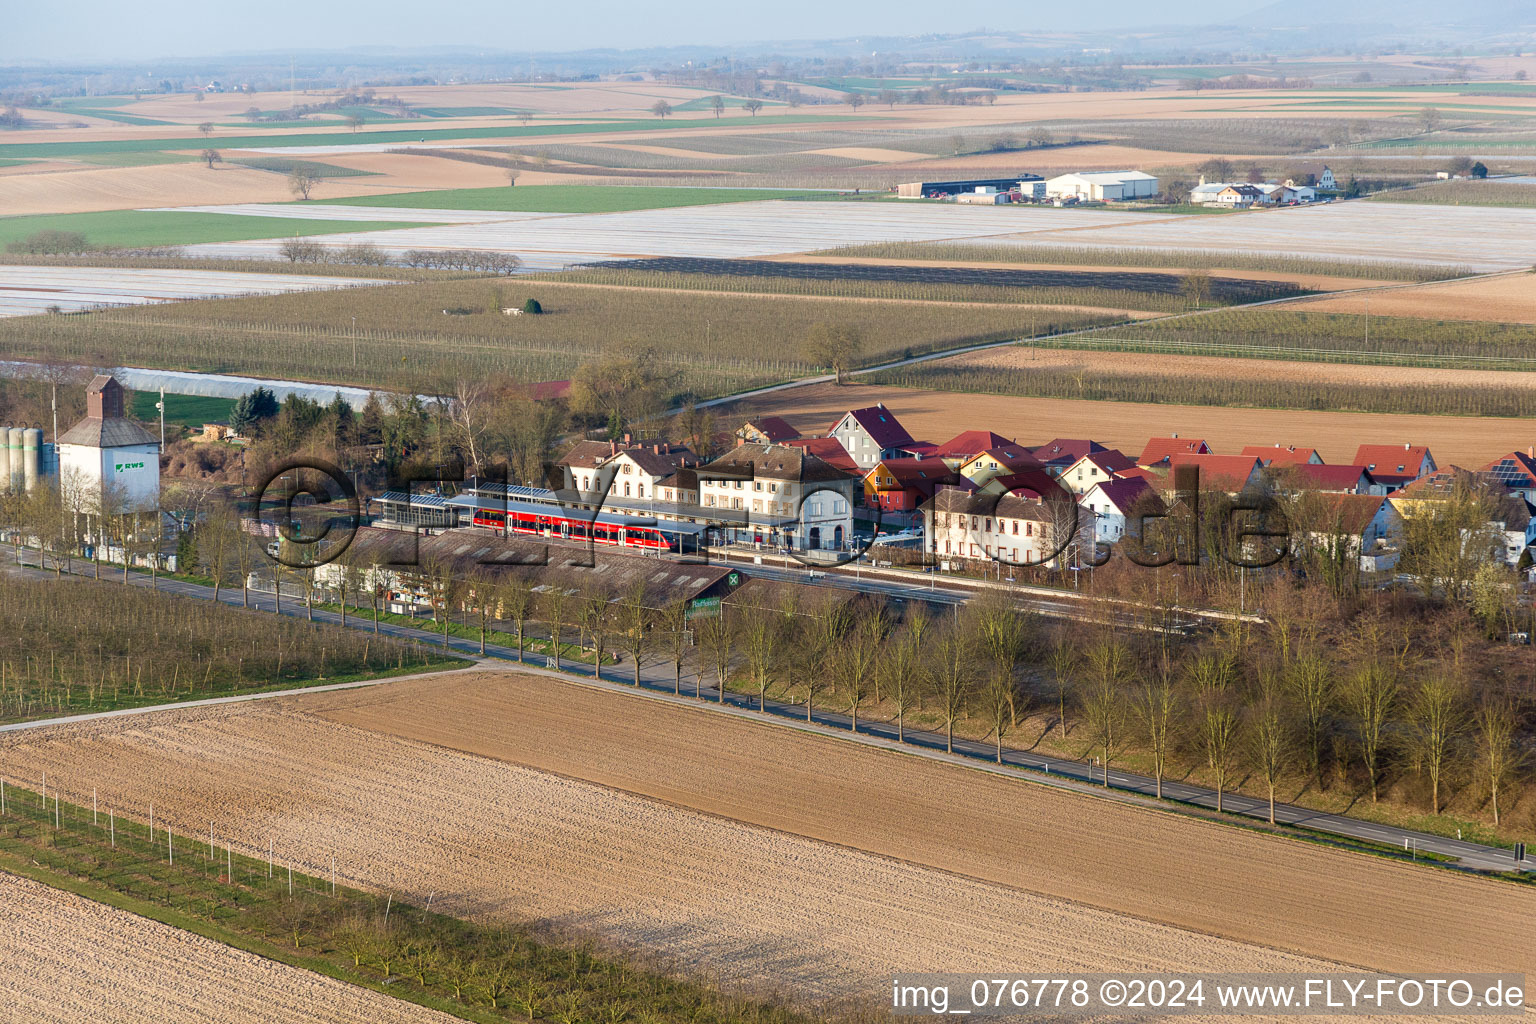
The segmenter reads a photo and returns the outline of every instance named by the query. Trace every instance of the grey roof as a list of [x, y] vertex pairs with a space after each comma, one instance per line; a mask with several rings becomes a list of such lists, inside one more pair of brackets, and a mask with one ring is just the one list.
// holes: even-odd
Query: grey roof
[[103, 448], [121, 447], [146, 444], [158, 444], [158, 439], [134, 421], [123, 418], [104, 419], [87, 417], [76, 424], [57, 439], [59, 444], [75, 444]]

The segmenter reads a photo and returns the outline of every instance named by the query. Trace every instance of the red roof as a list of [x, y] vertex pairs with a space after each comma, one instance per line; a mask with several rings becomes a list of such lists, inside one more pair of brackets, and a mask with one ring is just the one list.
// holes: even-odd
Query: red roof
[[832, 466], [849, 472], [860, 473], [860, 469], [838, 440], [834, 438], [808, 438], [790, 440], [784, 443], [788, 446], [801, 448]]
[[1070, 500], [1070, 496], [1056, 479], [1042, 469], [1031, 469], [994, 478], [986, 483], [981, 489], [986, 492], [999, 493], [1028, 497], [1037, 497], [1043, 500]]
[[957, 435], [935, 449], [932, 454], [942, 456], [967, 458], [988, 450], [1013, 445], [1012, 441], [988, 430], [968, 430]]
[[857, 422], [882, 450], [902, 447], [915, 441], [893, 414], [880, 403], [875, 406], [852, 410], [839, 417], [826, 432], [830, 435], [843, 420], [850, 416]]
[[749, 420], [744, 426], [752, 426], [771, 443], [781, 443], [799, 437], [799, 431], [795, 430], [788, 422], [779, 417], [770, 416]]
[[1187, 465], [1199, 468], [1202, 488], [1218, 488], [1229, 491], [1237, 491], [1246, 486], [1252, 475], [1259, 466], [1259, 462], [1255, 457], [1206, 454], [1173, 455], [1170, 465], [1173, 470]]
[[1137, 466], [1136, 461], [1117, 449], [1112, 449], [1102, 452], [1089, 453], [1083, 457], [1108, 474], [1120, 475], [1122, 471], [1131, 469]]
[[[963, 480], [949, 468], [942, 459], [928, 457], [920, 458], [907, 458], [882, 459], [866, 476], [866, 480], [878, 489], [889, 489], [894, 488], [917, 491], [926, 497], [931, 495], [935, 487], [942, 484], [952, 486], [962, 484]], [[875, 478], [880, 475], [888, 475], [895, 480], [894, 485], [881, 483]]]
[[1321, 455], [1318, 463], [1310, 463], [1312, 456], [1318, 452], [1315, 448], [1277, 445], [1271, 446], [1246, 446], [1241, 451], [1241, 455], [1256, 457], [1266, 465], [1275, 465], [1322, 464]]
[[1108, 451], [1107, 446], [1089, 439], [1056, 438], [1030, 450], [1036, 459], [1044, 463], [1058, 465], [1069, 465], [1089, 453]]
[[1147, 480], [1139, 478], [1130, 478], [1102, 482], [1096, 485], [1095, 489], [1102, 493], [1109, 502], [1122, 512], [1127, 511], [1146, 494], [1156, 494], [1156, 490]]
[[535, 401], [541, 401], [568, 398], [571, 390], [571, 381], [566, 380], [535, 382], [524, 385], [523, 390], [527, 397]]
[[909, 443], [901, 445], [899, 450], [913, 454], [920, 454], [926, 456], [935, 454], [939, 445], [929, 441], [914, 441]]
[[1357, 450], [1353, 463], [1366, 466], [1379, 479], [1386, 475], [1405, 475], [1416, 479], [1426, 458], [1433, 461], [1427, 446], [1399, 445], [1370, 445], [1362, 444]]
[[1010, 445], [988, 449], [974, 454], [974, 458], [988, 456], [1002, 467], [1014, 472], [1043, 468], [1043, 464], [1031, 454], [1030, 450], [1022, 446]]
[[1202, 439], [1186, 439], [1175, 437], [1149, 439], [1138, 461], [1140, 465], [1147, 466], [1156, 465], [1168, 462], [1176, 455], [1198, 455], [1209, 454], [1211, 450], [1208, 444]]
[[1336, 466], [1309, 464], [1300, 464], [1288, 467], [1292, 479], [1300, 486], [1323, 491], [1342, 492], [1351, 490], [1361, 485], [1363, 476], [1365, 485], [1369, 485], [1375, 482], [1371, 474], [1362, 465], [1350, 465]]
[[1318, 532], [1329, 533], [1336, 531], [1355, 536], [1360, 535], [1376, 517], [1386, 499], [1380, 496], [1341, 493], [1327, 495], [1326, 509], [1333, 520]]
[[1536, 453], [1513, 451], [1506, 455], [1496, 459], [1481, 467], [1482, 471], [1489, 473], [1511, 488], [1528, 489], [1536, 486]]
[[1159, 483], [1164, 479], [1164, 475], [1153, 470], [1137, 466], [1133, 466], [1125, 469], [1117, 470], [1115, 474], [1116, 479], [1122, 480], [1135, 479], [1141, 479], [1153, 484]]

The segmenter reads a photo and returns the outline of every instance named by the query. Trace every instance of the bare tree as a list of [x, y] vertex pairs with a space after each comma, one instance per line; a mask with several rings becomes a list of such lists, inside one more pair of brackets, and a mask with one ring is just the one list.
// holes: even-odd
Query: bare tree
[[1087, 648], [1088, 686], [1083, 703], [1084, 711], [1103, 755], [1104, 785], [1109, 786], [1108, 775], [1114, 757], [1126, 742], [1126, 684], [1131, 672], [1131, 653], [1122, 640], [1106, 631]]
[[1216, 654], [1207, 653], [1199, 656], [1188, 667], [1198, 715], [1198, 743], [1213, 774], [1217, 798], [1217, 812], [1222, 811], [1227, 778], [1231, 769], [1239, 732], [1239, 723], [1232, 703], [1232, 666], [1226, 658]]
[[1479, 766], [1483, 779], [1488, 785], [1492, 813], [1495, 826], [1500, 824], [1499, 794], [1503, 785], [1525, 757], [1516, 747], [1515, 741], [1519, 720], [1514, 704], [1506, 697], [1485, 696], [1475, 712], [1475, 721], [1479, 744]]
[[497, 588], [497, 595], [500, 608], [500, 617], [515, 624], [518, 649], [518, 663], [524, 663], [524, 639], [526, 624], [532, 612], [534, 603], [534, 594], [530, 582], [523, 577], [513, 574], [506, 574], [500, 581]]
[[726, 107], [726, 103], [723, 97], [718, 94], [709, 98], [712, 109], [717, 119], [722, 115]]
[[853, 369], [864, 350], [864, 339], [861, 331], [855, 326], [844, 324], [831, 324], [823, 322], [813, 325], [804, 343], [804, 357], [813, 365], [827, 367], [834, 372], [836, 385], [842, 385], [849, 370]]
[[680, 696], [682, 669], [689, 640], [688, 621], [689, 603], [687, 599], [679, 599], [668, 604], [661, 610], [657, 625], [665, 632], [668, 653], [674, 668], [674, 693]]
[[754, 98], [744, 102], [743, 107], [751, 116], [755, 117], [758, 112], [762, 109], [764, 105], [761, 101]]
[[760, 711], [766, 711], [766, 694], [784, 623], [783, 618], [776, 609], [759, 606], [750, 606], [743, 609], [740, 620], [741, 641], [748, 669], [757, 692]]
[[933, 648], [930, 672], [941, 716], [944, 720], [947, 752], [953, 753], [953, 738], [954, 726], [962, 714], [969, 698], [974, 657], [973, 641], [968, 631], [953, 623], [943, 626]]
[[1454, 675], [1446, 672], [1431, 672], [1422, 678], [1408, 703], [1406, 737], [1417, 762], [1423, 765], [1429, 776], [1431, 787], [1431, 814], [1439, 814], [1441, 784], [1468, 723], [1464, 705], [1464, 688]]
[[479, 628], [479, 654], [485, 656], [490, 622], [495, 616], [498, 595], [495, 579], [485, 566], [477, 566], [468, 574], [468, 591], [473, 600], [473, 608]]
[[898, 742], [904, 742], [905, 716], [917, 706], [921, 694], [923, 663], [922, 635], [926, 622], [920, 625], [914, 624], [914, 618], [924, 618], [924, 612], [914, 606], [907, 613], [907, 620], [903, 630], [885, 647], [881, 670], [885, 680], [887, 696], [896, 712]]
[[540, 596], [539, 605], [539, 615], [545, 622], [551, 635], [552, 667], [559, 672], [561, 654], [560, 645], [562, 636], [569, 619], [571, 598], [571, 593], [559, 581], [548, 585]]
[[1280, 693], [1281, 684], [1275, 672], [1265, 670], [1261, 674], [1258, 700], [1252, 710], [1252, 730], [1253, 762], [1266, 786], [1268, 797], [1268, 822], [1275, 825], [1276, 789], [1290, 759], [1290, 737]]
[[354, 114], [346, 117], [345, 121], [351, 129], [352, 133], [355, 134], [361, 126], [365, 123], [365, 119], [361, 116]]
[[1335, 684], [1331, 665], [1315, 652], [1301, 654], [1285, 668], [1285, 681], [1292, 700], [1300, 711], [1307, 752], [1309, 771], [1315, 779], [1320, 776], [1321, 735], [1324, 722], [1334, 698]]
[[1058, 709], [1058, 725], [1063, 739], [1067, 734], [1066, 704], [1068, 695], [1074, 688], [1078, 657], [1077, 640], [1064, 629], [1058, 632], [1056, 639], [1050, 650], [1048, 657], [1052, 673], [1052, 684], [1057, 697]]
[[520, 170], [515, 167], [508, 167], [505, 172], [507, 180], [508, 187], [514, 187], [521, 174]]
[[1162, 789], [1169, 755], [1171, 751], [1174, 727], [1182, 708], [1182, 702], [1169, 655], [1165, 647], [1154, 666], [1144, 672], [1134, 698], [1134, 708], [1143, 725], [1151, 757], [1157, 798], [1162, 799]]
[[205, 137], [210, 136], [214, 131], [215, 127], [212, 122], [203, 122], [198, 125], [198, 129]]
[[1392, 666], [1374, 662], [1360, 666], [1351, 676], [1345, 689], [1345, 697], [1354, 716], [1365, 766], [1369, 779], [1372, 802], [1377, 803], [1378, 795], [1379, 761], [1384, 729], [1395, 704], [1399, 688], [1398, 678]]
[[660, 118], [664, 119], [674, 112], [670, 104], [664, 100], [658, 99], [650, 106], [650, 111]]
[[483, 379], [461, 379], [456, 382], [454, 395], [448, 404], [448, 413], [458, 443], [467, 457], [470, 470], [477, 475], [480, 471], [484, 442], [490, 427], [495, 395]]
[[728, 606], [722, 602], [716, 614], [704, 619], [700, 628], [702, 643], [711, 658], [715, 670], [718, 689], [718, 703], [724, 703], [727, 681], [734, 652], [735, 632], [734, 618], [729, 615]]
[[302, 165], [296, 165], [288, 176], [288, 186], [291, 193], [301, 201], [308, 201], [314, 189], [320, 182], [320, 178], [310, 169]]
[[1001, 591], [989, 591], [972, 603], [979, 650], [991, 664], [994, 687], [988, 688], [1006, 700], [1010, 727], [1015, 726], [1018, 718], [1017, 699], [1014, 677], [1018, 665], [1028, 652], [1033, 638], [1033, 625], [1008, 594]]
[[586, 636], [594, 653], [594, 678], [601, 678], [601, 669], [612, 627], [611, 610], [613, 595], [608, 585], [600, 581], [592, 581], [584, 590], [578, 609], [578, 624]]
[[222, 157], [218, 150], [208, 148], [201, 152], [200, 157], [207, 165], [208, 169], [213, 169], [215, 164], [222, 162]]
[[623, 597], [620, 606], [622, 645], [633, 660], [633, 684], [638, 688], [641, 682], [642, 659], [651, 645], [656, 616], [654, 610], [649, 606], [644, 580], [639, 580], [633, 584]]

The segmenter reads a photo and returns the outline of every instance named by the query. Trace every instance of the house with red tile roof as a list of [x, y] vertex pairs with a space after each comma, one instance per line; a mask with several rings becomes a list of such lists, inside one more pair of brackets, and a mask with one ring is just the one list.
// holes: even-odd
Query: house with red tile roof
[[[1015, 445], [1006, 445], [985, 450], [959, 462], [956, 468], [959, 474], [978, 486], [994, 477], [1034, 470], [1044, 469], [1043, 464], [1033, 456], [1028, 448]], [[955, 465], [954, 460], [946, 458], [946, 462]]]
[[1088, 453], [1059, 474], [1062, 484], [1075, 495], [1082, 495], [1099, 483], [1118, 478], [1122, 471], [1137, 468], [1135, 460], [1116, 449], [1100, 452]]
[[1370, 572], [1393, 569], [1399, 559], [1402, 534], [1402, 514], [1394, 503], [1383, 496], [1339, 493], [1318, 494], [1316, 504], [1308, 510], [1309, 527], [1302, 536], [1292, 536], [1292, 543], [1319, 552], [1325, 557]]
[[841, 442], [834, 438], [797, 438], [784, 443], [788, 446], [800, 448], [829, 464], [846, 472], [860, 475], [864, 473], [844, 448]]
[[912, 444], [915, 440], [901, 424], [894, 414], [881, 403], [874, 406], [847, 411], [827, 431], [827, 437], [837, 439], [862, 472], [870, 470], [882, 459], [900, 455], [903, 446]]
[[1489, 474], [1526, 500], [1536, 504], [1536, 449], [1529, 449], [1525, 452], [1513, 451], [1481, 467], [1482, 471]]
[[1133, 478], [1098, 482], [1078, 499], [1080, 506], [1094, 516], [1095, 539], [1101, 543], [1116, 543], [1124, 537], [1128, 518], [1139, 506], [1145, 504], [1152, 510], [1162, 512], [1165, 507], [1155, 488], [1144, 479]]
[[1171, 468], [1175, 471], [1184, 467], [1193, 467], [1199, 471], [1199, 486], [1202, 491], [1219, 490], [1232, 494], [1236, 494], [1264, 479], [1262, 467], [1257, 458], [1249, 456], [1238, 456], [1191, 453], [1171, 456]]
[[885, 511], [913, 511], [934, 494], [938, 487], [963, 485], [964, 481], [941, 458], [923, 457], [898, 457], [881, 460], [865, 477], [863, 486], [865, 505]]
[[1070, 500], [1072, 496], [1060, 483], [1058, 479], [1042, 469], [1033, 469], [992, 478], [974, 489], [983, 494], [1000, 495], [1006, 494], [1033, 500], [1060, 501]]
[[1055, 476], [1086, 454], [1111, 450], [1107, 446], [1089, 439], [1057, 438], [1031, 449], [1031, 453]]
[[799, 437], [799, 431], [795, 429], [786, 421], [779, 417], [768, 416], [747, 421], [735, 432], [736, 437], [747, 443], [758, 443], [763, 444], [782, 443]]
[[1150, 438], [1137, 461], [1139, 465], [1146, 467], [1165, 467], [1171, 465], [1172, 457], [1180, 455], [1204, 455], [1212, 453], [1209, 445], [1202, 439], [1184, 439], [1176, 434], [1166, 438]]
[[1437, 467], [1427, 446], [1405, 443], [1401, 446], [1361, 444], [1352, 462], [1366, 467], [1377, 482], [1387, 487], [1389, 493], [1435, 471]]
[[1382, 496], [1387, 493], [1385, 486], [1377, 483], [1365, 466], [1353, 465], [1322, 465], [1308, 462], [1280, 467], [1270, 466], [1272, 477], [1279, 488], [1290, 491], [1299, 490]]
[[979, 453], [992, 449], [1016, 445], [1013, 441], [989, 430], [968, 430], [935, 447], [931, 454], [951, 460], [956, 467]]
[[1288, 446], [1277, 443], [1272, 446], [1246, 446], [1241, 450], [1240, 455], [1257, 457], [1265, 466], [1284, 466], [1304, 464], [1320, 465], [1325, 462], [1316, 448]]

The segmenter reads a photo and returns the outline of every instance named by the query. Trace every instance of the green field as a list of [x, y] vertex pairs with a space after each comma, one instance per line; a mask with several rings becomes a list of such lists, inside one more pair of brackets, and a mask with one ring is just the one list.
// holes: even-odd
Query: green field
[[[809, 123], [833, 120], [863, 120], [834, 115], [783, 114], [698, 120], [666, 121], [654, 118], [617, 121], [476, 128], [426, 128], [292, 135], [250, 135], [213, 138], [212, 144], [226, 149], [316, 145], [361, 144], [532, 137], [610, 132], [653, 131], [681, 128], [696, 129], [705, 125], [724, 128], [756, 125]], [[210, 145], [210, 140], [201, 137], [0, 144], [0, 154], [12, 157], [69, 157], [93, 153], [124, 152], [150, 152], [166, 150], [200, 150]]]
[[509, 188], [495, 187], [429, 191], [388, 195], [344, 198], [331, 201], [338, 205], [427, 209], [565, 213], [613, 212], [776, 199], [826, 198], [828, 193], [769, 189], [696, 188], [657, 186], [631, 186], [537, 185]]
[[[205, 423], [226, 421], [235, 403], [233, 399], [216, 397], [185, 395], [166, 393], [165, 398], [166, 407], [165, 418], [167, 426], [185, 426], [196, 429]], [[134, 391], [132, 395], [132, 414], [145, 422], [157, 421], [158, 413], [154, 406], [160, 399], [158, 392]]]
[[313, 220], [151, 210], [126, 210], [0, 218], [0, 246], [21, 240], [37, 232], [47, 230], [80, 232], [92, 246], [111, 248], [166, 246], [380, 230], [423, 225], [388, 222], [364, 222]]

